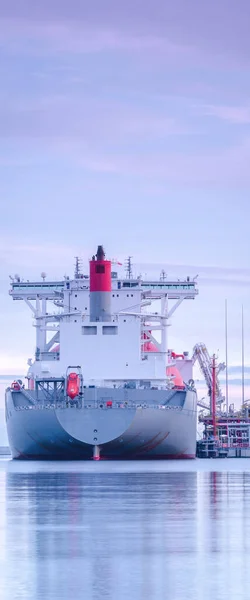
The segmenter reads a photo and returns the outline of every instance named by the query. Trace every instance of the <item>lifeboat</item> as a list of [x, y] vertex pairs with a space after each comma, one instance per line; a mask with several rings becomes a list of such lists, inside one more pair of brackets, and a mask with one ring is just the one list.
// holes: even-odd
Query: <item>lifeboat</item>
[[[145, 352], [158, 352], [158, 349], [156, 345], [154, 344], [153, 343], [150, 338], [145, 331], [142, 336], [142, 340], [143, 342], [142, 347], [142, 351]], [[151, 331], [148, 332], [151, 333]]]
[[167, 376], [172, 377], [172, 380], [175, 388], [180, 389], [184, 389], [185, 387], [183, 380], [179, 371], [175, 366], [170, 366], [166, 368], [166, 372]]
[[73, 400], [79, 395], [80, 389], [80, 379], [79, 375], [75, 372], [71, 372], [68, 376], [67, 378], [67, 382], [66, 391], [68, 397], [72, 400]]
[[21, 387], [21, 384], [17, 381], [13, 381], [11, 384], [11, 390], [18, 391], [20, 391]]
[[171, 353], [171, 356], [173, 359], [180, 358], [184, 359], [185, 358], [183, 353], [181, 354], [176, 354], [173, 350]]
[[[179, 371], [176, 366], [170, 366], [166, 368], [166, 374], [168, 377], [172, 377], [173, 384], [176, 389], [185, 389], [185, 385], [183, 381], [182, 377]], [[152, 342], [146, 332], [144, 332], [141, 340], [145, 340], [142, 346], [142, 351], [147, 352], [157, 352], [159, 351], [155, 344]], [[185, 359], [184, 354], [178, 354], [173, 351], [171, 353], [171, 358], [175, 360], [178, 359]]]

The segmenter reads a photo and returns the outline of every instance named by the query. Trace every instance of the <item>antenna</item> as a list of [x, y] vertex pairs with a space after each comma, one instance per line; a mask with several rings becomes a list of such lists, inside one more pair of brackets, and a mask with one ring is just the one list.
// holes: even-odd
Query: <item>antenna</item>
[[167, 275], [164, 269], [161, 271], [160, 278], [161, 281], [165, 281], [167, 277]]
[[228, 415], [228, 326], [227, 322], [228, 318], [227, 309], [227, 300], [225, 300], [225, 349], [226, 369], [226, 412]]
[[126, 276], [128, 279], [132, 279], [132, 256], [129, 256], [127, 260], [125, 262], [125, 266]]
[[82, 263], [81, 259], [77, 256], [76, 258], [75, 256], [75, 270], [74, 275], [76, 280], [77, 279], [82, 278], [82, 273], [81, 271], [82, 267]]
[[245, 385], [244, 376], [244, 309], [242, 304], [242, 405], [244, 405], [245, 396], [244, 391], [245, 393]]

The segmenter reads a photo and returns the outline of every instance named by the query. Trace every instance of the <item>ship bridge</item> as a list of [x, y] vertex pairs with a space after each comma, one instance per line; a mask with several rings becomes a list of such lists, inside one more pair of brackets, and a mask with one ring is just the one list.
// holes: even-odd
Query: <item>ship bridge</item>
[[[160, 360], [168, 362], [168, 350], [167, 329], [173, 314], [183, 301], [195, 299], [198, 293], [196, 278], [176, 279], [167, 277], [146, 279], [139, 277], [121, 277], [114, 270], [111, 274], [110, 298], [112, 309], [112, 318], [115, 325], [113, 329], [116, 336], [112, 340], [113, 346], [117, 336], [125, 326], [128, 333], [131, 319], [134, 323], [131, 339], [141, 340], [138, 360], [157, 365]], [[36, 361], [59, 361], [61, 357], [61, 341], [62, 331], [70, 324], [71, 329], [81, 331], [81, 343], [85, 334], [90, 333], [90, 329], [86, 325], [91, 321], [90, 306], [90, 276], [79, 273], [79, 268], [73, 278], [65, 277], [58, 280], [47, 280], [45, 272], [41, 274], [41, 280], [29, 281], [21, 280], [18, 275], [11, 279], [11, 287], [9, 293], [13, 300], [23, 300], [27, 305], [33, 314], [36, 333]], [[160, 300], [160, 308], [156, 307], [157, 312], [144, 310], [144, 308]], [[161, 343], [154, 335], [157, 330], [160, 334]], [[126, 337], [125, 331], [123, 345], [130, 344]], [[55, 349], [55, 344], [60, 344], [60, 350], [58, 345]], [[105, 336], [106, 344], [109, 337]], [[119, 328], [117, 325], [120, 318]]]
[[[160, 299], [162, 295], [167, 294], [169, 299], [176, 299], [183, 297], [186, 299], [194, 299], [198, 293], [196, 281], [182, 280], [163, 281], [159, 280], [120, 279], [112, 281], [112, 290], [118, 289], [135, 288], [142, 291], [145, 297], [149, 296], [155, 299]], [[89, 289], [89, 279], [79, 280], [71, 280], [65, 279], [60, 281], [13, 281], [11, 284], [10, 295], [15, 300], [23, 300], [25, 299], [34, 300], [38, 297], [53, 301], [58, 295], [62, 295], [68, 289], [81, 289], [85, 290]]]
[[169, 299], [179, 299], [180, 297], [184, 297], [184, 299], [194, 299], [198, 293], [196, 281], [190, 281], [187, 279], [183, 280], [173, 280], [169, 281], [153, 280], [143, 280], [139, 281], [135, 280], [123, 280], [120, 285], [124, 288], [132, 288], [137, 287], [141, 289], [144, 293], [144, 297], [149, 297], [153, 299], [160, 299], [166, 293]]
[[38, 296], [41, 298], [45, 298], [49, 300], [54, 300], [56, 295], [61, 295], [66, 287], [66, 281], [64, 280], [62, 281], [45, 281], [23, 282], [12, 282], [10, 291], [9, 292], [14, 300], [25, 300], [23, 299], [35, 300]]

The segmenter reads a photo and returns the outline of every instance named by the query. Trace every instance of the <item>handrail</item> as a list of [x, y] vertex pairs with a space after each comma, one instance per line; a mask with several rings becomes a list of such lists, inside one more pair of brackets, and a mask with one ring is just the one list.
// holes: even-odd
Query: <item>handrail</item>
[[13, 408], [17, 411], [30, 410], [54, 410], [59, 408], [64, 409], [73, 410], [71, 409], [80, 410], [132, 410], [145, 410], [149, 409], [156, 410], [164, 410], [177, 412], [182, 413], [186, 415], [191, 415], [196, 414], [196, 410], [186, 409], [178, 406], [160, 405], [146, 405], [140, 406], [135, 404], [131, 405], [121, 406], [114, 406], [110, 407], [104, 406], [103, 407], [92, 405], [87, 405], [85, 404], [81, 406], [79, 402], [78, 406], [77, 403], [69, 404], [65, 402], [50, 403], [46, 402], [46, 404], [40, 401], [36, 405], [16, 406]]

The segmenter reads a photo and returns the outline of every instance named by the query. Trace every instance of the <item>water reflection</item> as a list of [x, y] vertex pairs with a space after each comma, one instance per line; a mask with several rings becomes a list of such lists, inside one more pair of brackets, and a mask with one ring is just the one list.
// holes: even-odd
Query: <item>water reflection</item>
[[249, 473], [155, 472], [152, 464], [149, 472], [119, 472], [119, 467], [110, 467], [110, 472], [98, 472], [95, 464], [86, 473], [79, 467], [67, 464], [64, 471], [38, 471], [36, 466], [28, 472], [12, 468], [0, 473], [1, 498], [0, 513], [1, 546], [0, 555], [1, 572], [0, 589], [2, 600], [49, 598], [47, 599], [127, 600], [198, 599], [228, 600], [229, 596], [242, 600], [248, 598], [249, 582], [248, 568], [250, 544], [249, 530], [250, 524], [250, 477]]

